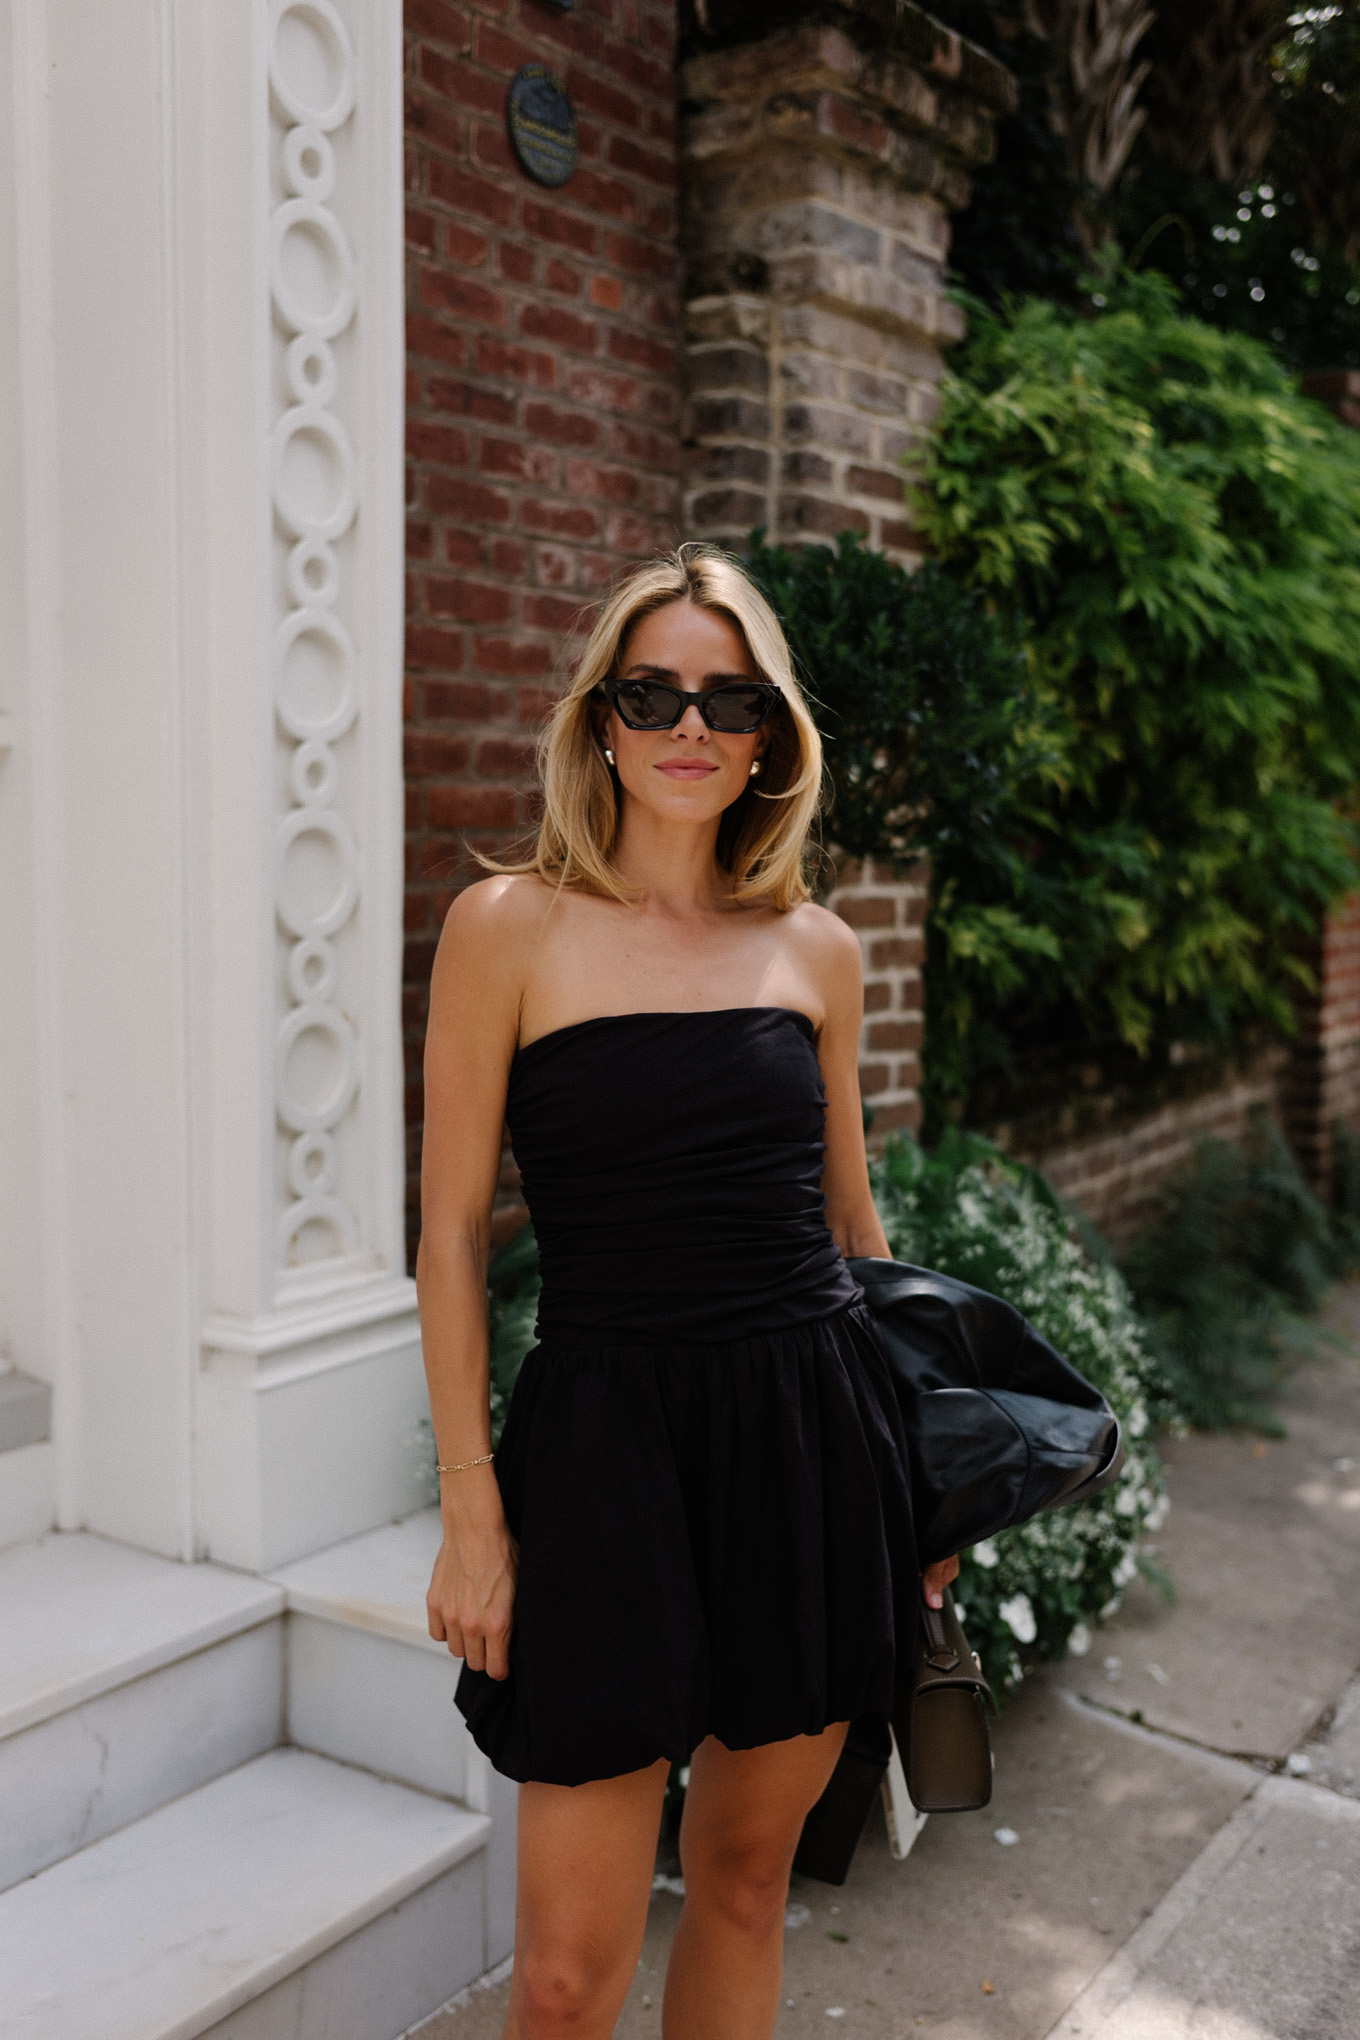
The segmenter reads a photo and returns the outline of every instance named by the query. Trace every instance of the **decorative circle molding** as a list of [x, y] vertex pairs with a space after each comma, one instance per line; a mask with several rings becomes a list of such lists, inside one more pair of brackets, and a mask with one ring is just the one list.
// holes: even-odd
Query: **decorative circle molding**
[[[344, 1114], [358, 1087], [359, 1064], [357, 1040], [345, 1016], [331, 1005], [311, 1003], [295, 1007], [286, 1017], [279, 1032], [277, 1056], [277, 1095], [279, 1115], [286, 1127], [297, 1133], [316, 1134], [329, 1131]], [[309, 1036], [314, 1037], [313, 1047], [327, 1042], [331, 1049], [329, 1080], [324, 1090], [318, 1085], [319, 1096], [308, 1096], [303, 1093], [298, 1075], [290, 1066], [296, 1047]], [[320, 1054], [311, 1059], [320, 1063]]]
[[346, 25], [329, 0], [285, 0], [276, 13], [269, 64], [269, 81], [277, 102], [293, 124], [329, 132], [342, 125], [354, 107], [354, 66], [352, 46]]
[[[357, 903], [359, 888], [358, 855], [346, 821], [334, 808], [309, 806], [292, 808], [278, 826], [277, 915], [287, 931], [301, 939], [332, 936], [347, 922]], [[326, 845], [321, 858], [312, 860], [312, 871], [295, 875], [290, 886], [290, 853], [309, 837], [314, 845]], [[330, 895], [314, 905], [307, 897], [317, 866], [334, 866], [326, 875]]]
[[285, 193], [270, 213], [268, 248], [269, 291], [278, 323], [289, 338], [282, 373], [290, 401], [277, 416], [270, 439], [270, 483], [275, 519], [291, 541], [281, 578], [285, 601], [274, 635], [273, 698], [279, 726], [296, 747], [288, 758], [276, 831], [274, 903], [278, 924], [292, 941], [282, 975], [288, 1003], [279, 1018], [275, 1049], [275, 1111], [287, 1135], [286, 1189], [277, 1218], [277, 1251], [284, 1267], [320, 1251], [350, 1256], [360, 1248], [360, 1225], [340, 1192], [339, 1130], [359, 1091], [361, 1060], [354, 1024], [340, 1005], [340, 955], [332, 941], [359, 908], [361, 860], [345, 813], [341, 761], [331, 746], [351, 729], [359, 710], [358, 666], [352, 637], [338, 613], [344, 575], [335, 544], [350, 529], [358, 508], [358, 465], [344, 424], [332, 409], [340, 390], [340, 366], [331, 343], [351, 325], [356, 309], [357, 269], [341, 219], [328, 202], [336, 198], [340, 171], [333, 138], [355, 106], [355, 63], [349, 32], [334, 0], [274, 0], [268, 76], [273, 107], [283, 129], [277, 157]]
[[299, 742], [332, 742], [345, 733], [356, 717], [358, 705], [356, 663], [352, 641], [344, 626], [329, 608], [310, 605], [294, 609], [278, 627], [275, 638], [275, 707], [282, 727]]
[[271, 286], [275, 304], [289, 329], [319, 339], [331, 339], [347, 327], [355, 309], [355, 274], [352, 254], [341, 227], [329, 209], [311, 198], [292, 198], [276, 208], [271, 224]]

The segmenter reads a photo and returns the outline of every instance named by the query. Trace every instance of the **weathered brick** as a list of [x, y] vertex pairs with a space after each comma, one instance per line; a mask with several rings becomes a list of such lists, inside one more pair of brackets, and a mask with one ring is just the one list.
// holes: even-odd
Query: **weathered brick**
[[642, 177], [667, 189], [674, 189], [677, 182], [676, 164], [672, 155], [642, 148], [630, 138], [616, 135], [610, 137], [606, 149], [606, 158], [613, 168]]
[[493, 334], [481, 333], [476, 336], [475, 364], [479, 373], [529, 382], [540, 388], [551, 389], [556, 383], [556, 359], [550, 351], [506, 344]]
[[434, 471], [424, 476], [424, 497], [426, 506], [432, 513], [453, 516], [470, 525], [505, 524], [511, 520], [511, 499], [503, 492], [460, 476], [453, 476]]
[[608, 334], [607, 347], [610, 356], [660, 375], [673, 375], [676, 367], [676, 355], [674, 347], [660, 343], [648, 337], [626, 329], [611, 327]]
[[513, 603], [510, 592], [503, 587], [464, 579], [450, 579], [430, 575], [426, 581], [426, 600], [432, 614], [450, 616], [462, 622], [503, 623], [509, 620]]
[[445, 43], [458, 52], [464, 52], [471, 46], [471, 23], [468, 14], [449, 0], [404, 0], [404, 25], [408, 38], [422, 37]]
[[408, 664], [419, 668], [432, 667], [443, 672], [455, 672], [461, 669], [463, 661], [463, 643], [461, 633], [455, 632], [408, 620], [406, 629], [405, 656]]
[[923, 1040], [923, 1024], [920, 1019], [876, 1020], [867, 1029], [868, 1048], [877, 1052], [915, 1050], [921, 1047]]
[[414, 460], [435, 462], [444, 467], [465, 467], [471, 459], [471, 440], [465, 431], [417, 417], [408, 421], [406, 435], [407, 452]]
[[473, 661], [479, 671], [503, 677], [520, 679], [539, 676], [551, 670], [553, 657], [550, 647], [538, 641], [486, 636], [478, 636], [473, 641]]
[[525, 198], [522, 211], [524, 228], [534, 239], [569, 247], [582, 254], [594, 255], [598, 244], [598, 229], [591, 220], [544, 201]]
[[559, 445], [583, 448], [596, 446], [601, 436], [600, 420], [586, 411], [567, 410], [541, 401], [525, 403], [524, 428], [537, 438]]
[[455, 378], [431, 375], [426, 380], [426, 393], [429, 406], [432, 411], [474, 418], [499, 425], [513, 424], [516, 416], [516, 401], [499, 392]]
[[466, 767], [470, 754], [470, 746], [467, 740], [425, 731], [407, 731], [404, 740], [404, 769], [409, 776], [420, 777], [461, 771]]
[[544, 265], [544, 282], [547, 288], [561, 295], [570, 296], [580, 296], [584, 278], [582, 272], [557, 258], [549, 258]]
[[598, 328], [596, 323], [560, 308], [529, 302], [520, 309], [518, 330], [526, 337], [544, 339], [559, 347], [586, 354], [594, 354], [598, 344]]
[[526, 285], [532, 281], [535, 268], [535, 257], [532, 250], [503, 240], [497, 248], [497, 264], [500, 274], [508, 281]]
[[483, 722], [491, 716], [496, 706], [492, 691], [482, 683], [427, 681], [422, 686], [423, 713], [430, 719]]
[[524, 619], [530, 627], [553, 631], [572, 630], [579, 619], [581, 605], [550, 593], [526, 593], [522, 599]]
[[589, 506], [563, 502], [545, 502], [538, 499], [527, 498], [520, 501], [519, 520], [525, 529], [580, 540], [591, 540], [599, 534], [599, 520], [597, 512]]
[[754, 398], [735, 395], [694, 397], [689, 404], [689, 434], [694, 438], [744, 438], [764, 441], [770, 437], [771, 415], [768, 403]]
[[847, 467], [845, 475], [845, 485], [851, 493], [891, 503], [899, 507], [903, 499], [904, 478], [899, 471], [877, 469], [855, 464]]
[[855, 929], [895, 927], [897, 918], [897, 903], [891, 898], [878, 896], [848, 897], [836, 901], [835, 911], [846, 924]]
[[479, 465], [484, 473], [497, 474], [542, 486], [556, 481], [560, 457], [549, 449], [485, 434], [479, 444], [478, 453]]
[[535, 746], [531, 743], [502, 738], [485, 739], [477, 745], [476, 770], [485, 777], [523, 779], [532, 774], [535, 763]]
[[508, 827], [514, 825], [517, 817], [517, 800], [512, 790], [474, 786], [433, 786], [428, 790], [427, 801], [430, 824], [437, 828], [463, 828], [473, 826]]
[[418, 286], [422, 303], [432, 309], [442, 309], [488, 326], [503, 327], [507, 322], [507, 305], [503, 295], [476, 280], [426, 266], [419, 273]]

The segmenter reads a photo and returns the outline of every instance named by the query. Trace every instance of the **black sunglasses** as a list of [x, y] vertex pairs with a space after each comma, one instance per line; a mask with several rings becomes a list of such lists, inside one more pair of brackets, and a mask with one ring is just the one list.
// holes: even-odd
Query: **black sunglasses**
[[780, 698], [780, 690], [771, 683], [759, 681], [725, 682], [704, 691], [683, 690], [669, 683], [650, 679], [621, 679], [616, 677], [603, 682], [603, 691], [627, 728], [637, 731], [665, 731], [677, 727], [690, 703], [696, 706], [707, 728], [719, 733], [746, 734], [759, 730]]

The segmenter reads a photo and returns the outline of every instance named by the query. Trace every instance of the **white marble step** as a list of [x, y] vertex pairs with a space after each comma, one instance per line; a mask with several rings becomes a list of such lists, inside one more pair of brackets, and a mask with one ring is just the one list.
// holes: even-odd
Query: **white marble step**
[[487, 1818], [302, 1751], [281, 1748], [216, 1779], [0, 1896], [0, 1968], [5, 2040], [251, 2040], [391, 2040], [487, 1968], [483, 1851], [491, 1828]]
[[428, 1634], [424, 1597], [442, 1534], [438, 1509], [430, 1509], [295, 1562], [272, 1576], [287, 1598], [287, 1734], [292, 1743], [422, 1789], [457, 1798], [493, 1817], [494, 1831], [487, 1858], [489, 1962], [499, 1961], [513, 1946], [516, 1787], [493, 1772], [472, 1743], [453, 1701], [461, 1664]]
[[54, 1535], [0, 1552], [0, 1890], [280, 1743], [284, 1736], [282, 1590], [269, 1582], [206, 1565], [182, 1565], [87, 1534]]

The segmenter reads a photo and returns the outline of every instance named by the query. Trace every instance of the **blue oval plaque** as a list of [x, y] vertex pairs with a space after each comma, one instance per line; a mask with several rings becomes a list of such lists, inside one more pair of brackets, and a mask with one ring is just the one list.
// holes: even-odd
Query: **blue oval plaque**
[[510, 85], [507, 110], [510, 138], [517, 158], [530, 177], [547, 187], [565, 185], [577, 166], [579, 151], [575, 115], [562, 81], [545, 65], [533, 63], [523, 66]]

